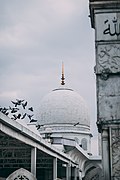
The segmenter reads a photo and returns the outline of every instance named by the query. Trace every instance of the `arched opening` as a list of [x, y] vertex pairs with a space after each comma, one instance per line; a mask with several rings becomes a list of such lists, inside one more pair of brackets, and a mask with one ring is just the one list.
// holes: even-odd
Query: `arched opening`
[[84, 137], [81, 141], [81, 147], [85, 150], [87, 150], [87, 139], [85, 138]]

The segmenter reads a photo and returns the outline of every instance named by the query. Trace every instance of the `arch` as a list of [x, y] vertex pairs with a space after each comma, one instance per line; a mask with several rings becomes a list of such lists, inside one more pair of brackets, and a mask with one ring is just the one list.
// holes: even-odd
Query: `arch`
[[33, 174], [28, 171], [28, 170], [21, 168], [15, 171], [10, 175], [8, 177], [6, 180], [36, 180], [36, 179]]
[[85, 162], [84, 167], [84, 173], [82, 177], [84, 177], [83, 180], [93, 180], [91, 179], [101, 180], [102, 178], [102, 171], [101, 160], [97, 160], [99, 161], [95, 160], [91, 161], [92, 160], [89, 160]]
[[81, 147], [85, 150], [87, 150], [87, 139], [85, 138], [84, 137], [81, 141]]

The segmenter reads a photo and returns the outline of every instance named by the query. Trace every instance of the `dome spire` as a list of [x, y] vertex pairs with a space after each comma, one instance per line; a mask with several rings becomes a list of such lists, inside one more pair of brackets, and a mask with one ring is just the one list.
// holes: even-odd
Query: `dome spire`
[[61, 85], [65, 85], [65, 81], [63, 80], [65, 80], [64, 73], [64, 63], [62, 61], [62, 76], [61, 81]]

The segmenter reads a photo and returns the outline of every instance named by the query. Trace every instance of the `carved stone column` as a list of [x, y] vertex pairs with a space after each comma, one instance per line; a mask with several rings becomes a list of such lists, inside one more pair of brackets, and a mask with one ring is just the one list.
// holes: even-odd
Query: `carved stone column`
[[71, 178], [71, 164], [67, 164], [66, 169], [66, 180], [70, 180]]
[[101, 134], [102, 153], [103, 173], [104, 180], [118, 180], [120, 177], [120, 173], [117, 172], [120, 166], [120, 157], [118, 156], [120, 147], [118, 142], [119, 140], [114, 143], [114, 139], [119, 139], [120, 114], [120, 0], [89, 0], [90, 4], [90, 15], [92, 28], [96, 29], [95, 30], [95, 43], [96, 61], [95, 72], [96, 76], [97, 102], [97, 120], [98, 130]]
[[53, 180], [56, 180], [57, 178], [57, 159], [58, 158], [54, 157], [53, 162]]
[[78, 175], [78, 171], [79, 171], [78, 167], [72, 167], [72, 176], [73, 180], [77, 180]]
[[32, 147], [34, 148], [31, 148], [31, 173], [33, 173], [36, 178], [36, 151], [37, 153], [36, 147]]
[[74, 180], [77, 180], [78, 170], [79, 169], [75, 167], [74, 170]]
[[116, 125], [111, 127], [110, 128], [111, 144], [110, 143], [111, 147], [111, 154], [110, 152], [111, 156], [111, 176], [113, 180], [119, 180], [120, 178], [120, 125]]
[[109, 140], [108, 136], [109, 138], [108, 129], [107, 131], [106, 129], [102, 131], [102, 148], [103, 160], [102, 161], [103, 165], [103, 169], [104, 179], [109, 180], [110, 178], [110, 172], [109, 174], [110, 170], [110, 166], [108, 165], [110, 165], [109, 154]]

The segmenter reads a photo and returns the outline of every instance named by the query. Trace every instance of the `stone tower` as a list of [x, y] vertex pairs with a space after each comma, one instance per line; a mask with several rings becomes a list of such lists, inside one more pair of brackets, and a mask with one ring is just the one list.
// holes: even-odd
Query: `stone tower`
[[90, 10], [91, 25], [95, 30], [95, 39], [96, 61], [95, 71], [96, 75], [97, 97], [97, 122], [98, 130], [101, 134], [102, 157], [103, 169], [103, 180], [116, 180], [120, 179], [120, 0], [89, 0]]

